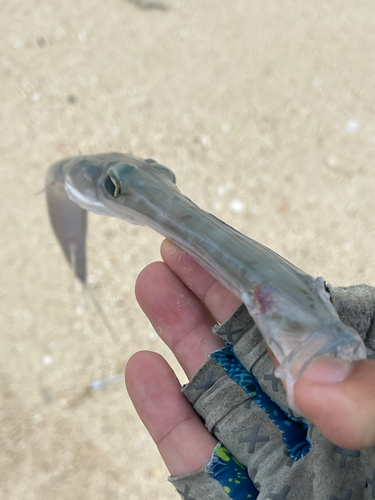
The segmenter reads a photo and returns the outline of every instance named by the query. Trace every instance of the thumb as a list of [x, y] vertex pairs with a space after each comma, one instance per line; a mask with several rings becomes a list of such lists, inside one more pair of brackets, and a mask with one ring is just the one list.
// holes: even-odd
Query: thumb
[[322, 357], [313, 362], [294, 385], [294, 397], [295, 403], [305, 416], [310, 419], [329, 440], [340, 447], [350, 449], [361, 449], [375, 446], [375, 360], [363, 360], [351, 362], [329, 357]]

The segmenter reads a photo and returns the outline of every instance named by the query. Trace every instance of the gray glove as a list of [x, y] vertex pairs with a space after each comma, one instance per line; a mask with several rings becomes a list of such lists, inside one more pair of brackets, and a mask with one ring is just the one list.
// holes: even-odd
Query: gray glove
[[[307, 419], [295, 416], [288, 407], [286, 393], [283, 386], [273, 373], [274, 367], [267, 351], [262, 337], [245, 307], [241, 306], [227, 322], [214, 328], [214, 332], [229, 344], [224, 348], [211, 354], [207, 362], [184, 388], [183, 392], [203, 419], [209, 431], [213, 433], [221, 443], [216, 447], [209, 463], [198, 473], [176, 478], [169, 478], [184, 500], [243, 500], [248, 499], [269, 500], [352, 500], [375, 499], [375, 449], [347, 450], [332, 444]], [[342, 321], [358, 331], [365, 343], [369, 358], [375, 358], [375, 288], [364, 285], [338, 288], [328, 286], [328, 291]]]

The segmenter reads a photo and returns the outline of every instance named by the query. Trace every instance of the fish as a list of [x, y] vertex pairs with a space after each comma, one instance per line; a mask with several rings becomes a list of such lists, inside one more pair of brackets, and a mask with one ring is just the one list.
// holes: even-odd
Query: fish
[[241, 299], [262, 334], [265, 341], [279, 363], [274, 375], [285, 380], [288, 396], [293, 402], [293, 386], [312, 361], [322, 356], [331, 356], [352, 361], [366, 358], [366, 351], [362, 340], [355, 330], [341, 322], [326, 290], [324, 280], [320, 277], [315, 278], [303, 271], [269, 248], [238, 231], [213, 215], [201, 209], [177, 189], [175, 174], [170, 169], [152, 159], [143, 159], [125, 153], [112, 152], [93, 155], [83, 155], [61, 159], [49, 168], [46, 179], [46, 191], [48, 210], [53, 229], [65, 255], [75, 274], [82, 283], [86, 283], [86, 251], [87, 211], [118, 218], [133, 224], [149, 226], [179, 246], [231, 292]]

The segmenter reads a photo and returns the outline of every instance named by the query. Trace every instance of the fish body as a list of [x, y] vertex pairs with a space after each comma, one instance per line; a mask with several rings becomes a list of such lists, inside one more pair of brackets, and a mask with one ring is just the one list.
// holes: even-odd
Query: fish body
[[[82, 280], [85, 256], [84, 247], [86, 225], [83, 221], [86, 211], [117, 217], [134, 224], [148, 225], [181, 247], [213, 276], [243, 301], [280, 364], [276, 375], [286, 379], [289, 391], [293, 392], [293, 384], [314, 358], [329, 355], [347, 359], [361, 359], [366, 357], [365, 347], [357, 332], [342, 323], [330, 301], [321, 278], [316, 279], [301, 270], [265, 246], [242, 234], [214, 216], [202, 210], [178, 190], [173, 172], [166, 167], [150, 159], [145, 160], [121, 153], [106, 153], [97, 155], [67, 158], [51, 166], [47, 178], [47, 196], [49, 211], [54, 229], [63, 249], [77, 276]], [[60, 204], [63, 211], [57, 222], [52, 214], [60, 212]], [[74, 249], [70, 256], [66, 249]], [[64, 186], [66, 196], [61, 193]]]

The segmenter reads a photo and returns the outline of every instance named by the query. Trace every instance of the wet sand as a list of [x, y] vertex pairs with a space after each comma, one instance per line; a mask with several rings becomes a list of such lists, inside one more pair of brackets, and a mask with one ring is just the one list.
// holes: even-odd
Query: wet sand
[[371, 0], [343, 4], [337, 0], [310, 4], [246, 1], [169, 1], [170, 10], [142, 9], [123, 0], [65, 0], [2, 0], [0, 21], [1, 123], [0, 154], [1, 225], [0, 448], [0, 497], [6, 499], [93, 499], [166, 500], [177, 498], [156, 448], [136, 415], [121, 381], [93, 393], [87, 387], [94, 380], [122, 372], [130, 355], [140, 349], [153, 349], [168, 358], [183, 383], [185, 378], [134, 300], [134, 282], [141, 269], [159, 257], [160, 236], [144, 228], [97, 216], [89, 215], [88, 280], [121, 339], [118, 346], [110, 339], [93, 307], [72, 276], [50, 228], [43, 194], [39, 195], [48, 165], [65, 156], [118, 150], [156, 159], [175, 171], [180, 189], [205, 209], [278, 252], [313, 275], [320, 275], [336, 286], [360, 283], [375, 284], [374, 235], [375, 78], [373, 59], [375, 44], [375, 6]]

